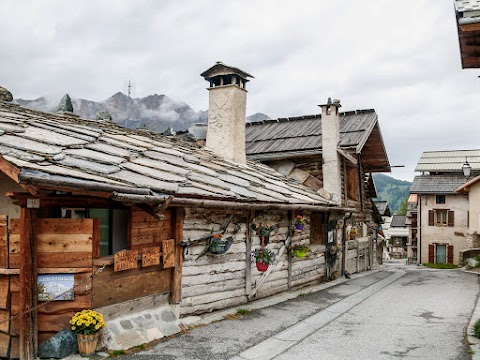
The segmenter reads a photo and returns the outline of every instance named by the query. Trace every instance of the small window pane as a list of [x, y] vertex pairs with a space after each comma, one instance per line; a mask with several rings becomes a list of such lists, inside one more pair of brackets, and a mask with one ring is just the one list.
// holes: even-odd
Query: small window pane
[[446, 202], [445, 195], [436, 195], [436, 204], [445, 204]]

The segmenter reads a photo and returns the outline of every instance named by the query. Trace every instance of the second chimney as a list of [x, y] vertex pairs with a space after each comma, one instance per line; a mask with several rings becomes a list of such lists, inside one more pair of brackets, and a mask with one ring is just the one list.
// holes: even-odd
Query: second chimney
[[209, 94], [208, 124], [206, 142], [206, 147], [217, 155], [237, 163], [246, 164], [245, 136], [246, 106], [246, 88], [247, 78], [253, 78], [253, 76], [237, 68], [226, 65], [218, 61], [215, 65], [201, 74], [210, 83]]
[[321, 120], [322, 122], [322, 153], [323, 163], [322, 167], [323, 179], [323, 187], [325, 191], [331, 194], [332, 200], [341, 205], [341, 193], [342, 185], [340, 161], [340, 157], [337, 151], [340, 141], [340, 114], [339, 116], [340, 100], [335, 99], [332, 104], [330, 97], [325, 105], [319, 105], [322, 110]]

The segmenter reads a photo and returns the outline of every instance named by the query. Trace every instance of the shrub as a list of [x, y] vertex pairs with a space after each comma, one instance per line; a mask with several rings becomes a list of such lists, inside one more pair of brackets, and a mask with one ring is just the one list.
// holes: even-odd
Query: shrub
[[458, 267], [458, 265], [451, 264], [445, 263], [424, 263], [423, 265], [430, 268], [441, 269], [457, 269]]
[[475, 323], [473, 327], [472, 334], [474, 336], [478, 338], [480, 338], [480, 319], [478, 319]]

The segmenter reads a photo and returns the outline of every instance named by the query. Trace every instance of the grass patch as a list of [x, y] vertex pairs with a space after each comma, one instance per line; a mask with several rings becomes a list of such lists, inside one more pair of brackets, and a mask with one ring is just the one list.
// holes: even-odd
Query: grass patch
[[457, 269], [458, 267], [458, 265], [443, 263], [424, 263], [423, 265], [430, 268], [439, 269]]
[[480, 319], [478, 319], [475, 323], [473, 327], [472, 334], [474, 336], [478, 338], [480, 338]]
[[145, 344], [141, 344], [139, 345], [133, 346], [133, 349], [138, 350], [143, 350], [147, 347], [146, 346]]
[[251, 313], [251, 310], [249, 309], [243, 308], [239, 308], [236, 310], [236, 314], [239, 315], [247, 315]]
[[470, 348], [468, 348], [467, 353], [470, 355], [474, 355], [475, 353], [475, 351]]
[[126, 354], [125, 350], [114, 350], [110, 352], [110, 355], [114, 357], [124, 355]]

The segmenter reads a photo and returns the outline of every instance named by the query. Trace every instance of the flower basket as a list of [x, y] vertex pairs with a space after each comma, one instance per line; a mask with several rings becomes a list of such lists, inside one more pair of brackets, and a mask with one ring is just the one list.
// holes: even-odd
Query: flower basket
[[304, 230], [304, 224], [295, 224], [295, 226], [296, 230], [300, 230], [300, 231]]
[[76, 334], [77, 338], [78, 348], [80, 354], [83, 355], [91, 355], [95, 354], [98, 340], [98, 333], [87, 335], [78, 333]]
[[256, 266], [258, 271], [260, 272], [264, 272], [268, 270], [269, 264], [265, 264], [260, 262], [256, 262]]
[[277, 227], [273, 225], [271, 226], [270, 224], [264, 225], [260, 224], [257, 226], [256, 224], [252, 224], [251, 227], [256, 232], [260, 239], [261, 246], [266, 246], [269, 242], [269, 238], [277, 229]]
[[296, 257], [300, 258], [304, 258], [308, 252], [309, 251], [305, 251], [297, 250], [294, 252]]
[[305, 221], [302, 215], [297, 215], [295, 219], [295, 229], [300, 231], [304, 230]]
[[261, 272], [265, 272], [270, 264], [274, 264], [276, 260], [276, 256], [275, 255], [271, 250], [263, 248], [257, 248], [251, 252], [251, 262], [256, 264], [257, 269]]
[[215, 236], [211, 238], [209, 248], [210, 253], [217, 255], [218, 254], [222, 254], [226, 253], [231, 246], [233, 241], [233, 237], [224, 238], [220, 237], [222, 236], [216, 237]]
[[93, 310], [87, 310], [87, 309], [77, 313], [70, 319], [71, 330], [76, 333], [79, 351], [80, 355], [93, 355], [97, 346], [98, 336], [98, 332], [106, 325], [103, 319], [103, 315]]
[[311, 250], [308, 246], [299, 244], [295, 245], [291, 248], [291, 252], [294, 253], [292, 254], [298, 258], [304, 258]]

